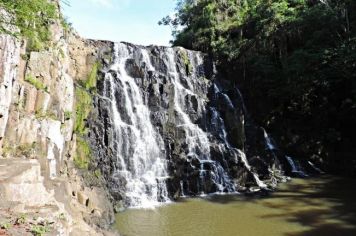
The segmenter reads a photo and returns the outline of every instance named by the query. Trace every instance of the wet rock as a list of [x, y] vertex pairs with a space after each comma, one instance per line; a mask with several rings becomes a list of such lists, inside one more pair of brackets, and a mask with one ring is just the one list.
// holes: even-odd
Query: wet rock
[[[273, 157], [266, 149], [265, 138], [261, 133], [254, 138], [251, 138], [259, 129], [246, 119], [246, 109], [241, 95], [235, 86], [222, 78], [216, 72], [214, 66], [206, 55], [177, 48], [172, 49], [154, 46], [144, 47], [128, 44], [122, 44], [124, 54], [129, 58], [125, 60], [125, 71], [109, 71], [114, 80], [108, 80], [104, 73], [100, 75], [98, 87], [100, 96], [95, 98], [95, 108], [89, 120], [90, 126], [90, 140], [94, 150], [95, 166], [101, 169], [113, 197], [117, 200], [122, 200], [124, 205], [131, 204], [127, 198], [127, 185], [130, 180], [126, 173], [133, 173], [135, 145], [136, 139], [135, 132], [140, 132], [148, 126], [153, 125], [156, 134], [149, 138], [155, 140], [163, 139], [162, 149], [163, 153], [159, 158], [165, 161], [169, 177], [166, 181], [169, 198], [176, 198], [180, 195], [198, 195], [204, 193], [236, 191], [265, 184], [257, 178], [268, 180], [270, 165], [278, 163], [278, 157]], [[144, 105], [150, 112], [145, 125], [135, 121], [138, 109], [133, 104], [133, 96], [138, 96], [129, 82], [121, 79], [122, 73], [127, 73], [138, 88]], [[119, 128], [114, 112], [120, 115], [120, 132], [115, 131]], [[242, 162], [241, 150], [247, 150], [246, 160]], [[123, 130], [124, 125], [137, 128], [134, 132], [129, 128]], [[151, 190], [150, 185], [146, 183], [147, 193]], [[148, 157], [142, 156], [142, 166]], [[111, 106], [114, 99], [116, 107]], [[119, 156], [125, 163], [118, 161]], [[110, 92], [114, 88], [114, 97]], [[189, 74], [186, 67], [189, 63]], [[165, 199], [160, 195], [157, 199]]]

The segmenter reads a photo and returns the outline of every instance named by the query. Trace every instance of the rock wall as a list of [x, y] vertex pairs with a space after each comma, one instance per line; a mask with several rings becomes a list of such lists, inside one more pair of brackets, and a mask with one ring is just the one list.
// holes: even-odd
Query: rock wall
[[218, 192], [253, 191], [258, 188], [274, 188], [277, 181], [285, 180], [282, 169], [286, 169], [284, 155], [277, 153], [277, 148], [271, 147], [263, 129], [254, 125], [248, 117], [241, 93], [229, 82], [219, 76], [209, 58], [204, 54], [179, 48], [171, 48], [154, 46], [144, 47], [125, 43], [113, 44], [113, 59], [111, 63], [105, 63], [98, 80], [98, 94], [95, 98], [95, 106], [89, 121], [89, 136], [95, 155], [93, 164], [103, 173], [112, 196], [124, 206], [150, 206], [158, 202], [165, 201], [183, 196], [194, 196], [202, 194]]
[[[48, 205], [63, 205], [63, 210], [75, 221], [81, 222], [79, 228], [72, 224], [68, 224], [64, 235], [81, 232], [88, 235], [100, 234], [99, 228], [108, 228], [113, 221], [113, 207], [102, 180], [91, 171], [87, 170], [79, 170], [75, 165], [73, 160], [76, 153], [76, 135], [74, 131], [76, 119], [76, 102], [81, 99], [75, 94], [76, 87], [88, 78], [94, 65], [101, 57], [100, 52], [109, 44], [105, 42], [98, 42], [82, 39], [75, 32], [64, 29], [59, 20], [51, 25], [52, 37], [45, 50], [37, 51], [29, 51], [26, 45], [26, 39], [21, 39], [8, 35], [0, 35], [0, 161], [6, 160], [5, 165], [0, 165], [0, 169], [3, 179], [0, 183], [0, 188], [6, 189], [6, 194], [1, 200], [33, 207], [42, 208]], [[41, 179], [28, 188], [17, 187], [16, 183], [12, 183], [11, 173], [7, 172], [7, 168], [13, 167], [20, 162], [37, 171], [32, 174], [33, 178]], [[52, 193], [50, 198], [42, 199], [38, 195], [47, 192]], [[17, 178], [29, 183], [31, 179], [26, 180], [26, 175]], [[15, 194], [16, 188], [23, 188]], [[37, 163], [34, 167], [33, 160]], [[20, 209], [18, 213], [25, 211]]]

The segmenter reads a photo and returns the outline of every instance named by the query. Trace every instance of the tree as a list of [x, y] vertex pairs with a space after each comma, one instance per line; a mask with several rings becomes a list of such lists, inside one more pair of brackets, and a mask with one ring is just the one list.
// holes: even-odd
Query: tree
[[[0, 17], [0, 32], [10, 34], [17, 36], [23, 36], [28, 39], [30, 44], [34, 50], [42, 48], [42, 43], [46, 41], [50, 38], [50, 32], [48, 28], [52, 23], [60, 17], [56, 5], [52, 2], [45, 0], [0, 0], [0, 8], [4, 9], [8, 13], [12, 16], [10, 18], [3, 13]], [[9, 31], [7, 25], [12, 25], [16, 26], [19, 30], [19, 32]]]

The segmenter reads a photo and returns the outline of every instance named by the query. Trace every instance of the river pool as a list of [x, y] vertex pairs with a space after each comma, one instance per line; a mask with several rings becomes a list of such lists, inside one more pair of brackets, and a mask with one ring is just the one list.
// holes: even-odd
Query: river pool
[[154, 209], [149, 210], [139, 209], [130, 209], [116, 215], [116, 227], [122, 236], [256, 236], [277, 236], [281, 235], [288, 236], [335, 236], [356, 236], [356, 183], [355, 179], [348, 179], [325, 176], [320, 178], [302, 179], [294, 179], [290, 182], [280, 185], [279, 190], [268, 196], [214, 195], [201, 198], [184, 198], [177, 202]]

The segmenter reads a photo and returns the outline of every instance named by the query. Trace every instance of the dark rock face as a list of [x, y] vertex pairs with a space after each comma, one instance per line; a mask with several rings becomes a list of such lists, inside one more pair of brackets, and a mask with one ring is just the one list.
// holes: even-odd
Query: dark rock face
[[115, 45], [114, 62], [101, 72], [98, 88], [99, 94], [95, 99], [95, 109], [89, 122], [91, 143], [94, 149], [95, 163], [103, 172], [112, 195], [117, 200], [122, 200], [126, 206], [141, 206], [153, 201], [164, 201], [186, 195], [198, 195], [205, 193], [239, 191], [254, 186], [265, 188], [272, 177], [269, 168], [273, 167], [280, 171], [284, 165], [279, 159], [285, 160], [283, 154], [279, 154], [268, 143], [264, 130], [253, 125], [246, 118], [246, 110], [242, 97], [237, 88], [217, 75], [213, 64], [206, 55], [181, 48], [169, 48], [153, 46], [145, 47], [122, 43]]

